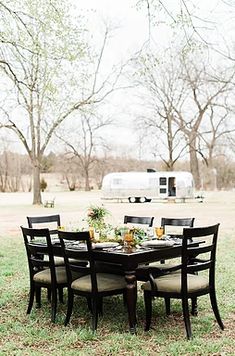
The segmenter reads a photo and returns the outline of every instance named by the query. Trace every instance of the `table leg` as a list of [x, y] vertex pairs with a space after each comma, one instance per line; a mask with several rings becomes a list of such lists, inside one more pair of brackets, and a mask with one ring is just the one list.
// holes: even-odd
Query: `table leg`
[[129, 323], [130, 332], [133, 334], [137, 333], [136, 332], [136, 313], [137, 293], [137, 285], [136, 280], [135, 271], [126, 271], [125, 273], [125, 277], [127, 284], [126, 300], [128, 313]]

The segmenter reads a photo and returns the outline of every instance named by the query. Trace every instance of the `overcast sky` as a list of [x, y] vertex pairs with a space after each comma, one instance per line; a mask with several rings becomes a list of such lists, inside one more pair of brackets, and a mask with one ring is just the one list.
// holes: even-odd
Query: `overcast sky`
[[[138, 52], [148, 38], [148, 25], [147, 12], [145, 8], [137, 12], [136, 5], [137, 0], [71, 0], [75, 6], [83, 11], [85, 17], [89, 18], [88, 26], [95, 39], [101, 36], [104, 21], [110, 23], [116, 28], [107, 48], [105, 68], [109, 65], [114, 64], [131, 57], [133, 53]], [[193, 12], [195, 16], [194, 20], [198, 27], [202, 35], [206, 34], [205, 38], [209, 42], [219, 46], [218, 48], [224, 50], [227, 46], [231, 46], [231, 40], [234, 36], [234, 20], [235, 0], [195, 0], [191, 1], [187, 0], [187, 4], [197, 4]], [[118, 128], [109, 129], [108, 135], [110, 140], [120, 146], [124, 145], [123, 150], [128, 152], [128, 147], [132, 147], [130, 152], [133, 153], [136, 146], [136, 154], [138, 157], [138, 144], [133, 147], [138, 138], [134, 129], [135, 115], [132, 105], [135, 99], [133, 91], [124, 95], [120, 93], [115, 94], [112, 110], [109, 114], [113, 117], [118, 124]], [[170, 20], [169, 16], [157, 13], [159, 24], [152, 28], [152, 35], [156, 46], [163, 47], [169, 47], [169, 39], [173, 30], [168, 27], [166, 23]], [[163, 0], [167, 7], [175, 16], [175, 11], [179, 4], [179, 0]], [[234, 7], [228, 7], [228, 4], [234, 4]], [[214, 55], [218, 58], [218, 54], [215, 51]]]
[[[137, 1], [133, 0], [74, 0], [76, 6], [86, 12], [89, 18], [91, 19], [89, 25], [95, 36], [101, 31], [103, 25], [102, 21], [109, 22], [118, 27], [109, 43], [106, 55], [107, 65], [124, 60], [132, 55], [140, 49], [148, 38], [148, 25], [147, 12], [145, 8], [138, 11], [135, 6]], [[204, 36], [207, 42], [212, 44], [218, 49], [224, 51], [231, 45], [231, 40], [234, 36], [234, 7], [229, 7], [228, 4], [235, 4], [235, 1], [211, 0], [195, 0], [193, 1], [186, 1], [187, 5], [194, 4], [193, 14], [195, 15], [194, 22], [198, 29], [200, 35]], [[121, 145], [125, 144], [130, 146], [138, 140], [134, 128], [135, 114], [131, 109], [132, 100], [134, 100], [133, 91], [127, 95], [116, 94], [114, 104], [114, 110], [113, 114], [114, 118], [118, 124], [118, 129], [109, 129], [109, 136], [117, 145]], [[169, 15], [157, 13], [158, 26], [152, 27], [152, 38], [158, 48], [168, 47], [172, 33], [175, 30], [166, 25], [172, 20]], [[180, 0], [164, 0], [164, 3], [174, 17], [179, 7]], [[212, 53], [211, 61], [218, 57], [218, 52]], [[192, 7], [188, 8], [192, 11]], [[127, 146], [124, 150], [128, 150]], [[138, 148], [136, 152], [138, 156]]]

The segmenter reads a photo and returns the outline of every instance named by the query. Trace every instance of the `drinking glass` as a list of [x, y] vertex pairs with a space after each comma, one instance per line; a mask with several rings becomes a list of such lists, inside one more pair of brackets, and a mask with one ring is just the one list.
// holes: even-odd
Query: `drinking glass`
[[163, 227], [156, 227], [155, 230], [156, 236], [157, 234], [157, 239], [162, 239], [162, 238], [164, 231]]
[[128, 231], [124, 233], [124, 247], [130, 248], [130, 246], [131, 248], [134, 240], [134, 231], [132, 230], [128, 230]]
[[90, 225], [89, 229], [90, 239], [93, 240], [94, 240], [95, 236], [95, 234], [94, 227], [91, 227]]

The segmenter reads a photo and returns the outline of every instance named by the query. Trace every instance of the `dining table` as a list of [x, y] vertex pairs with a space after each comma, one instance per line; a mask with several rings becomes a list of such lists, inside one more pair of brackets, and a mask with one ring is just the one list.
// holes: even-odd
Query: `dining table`
[[[128, 313], [129, 329], [130, 333], [134, 334], [136, 333], [137, 319], [136, 314], [137, 292], [137, 287], [136, 270], [139, 265], [147, 264], [153, 262], [179, 257], [181, 256], [182, 248], [181, 242], [173, 245], [164, 247], [146, 247], [146, 246], [135, 248], [127, 248], [123, 247], [115, 248], [94, 248], [94, 258], [96, 261], [119, 265], [124, 273], [126, 284], [126, 304]], [[54, 249], [54, 254], [59, 256], [61, 253], [61, 249], [59, 244], [55, 242]], [[192, 246], [198, 244], [198, 242], [192, 242]], [[75, 248], [74, 252], [76, 252]]]

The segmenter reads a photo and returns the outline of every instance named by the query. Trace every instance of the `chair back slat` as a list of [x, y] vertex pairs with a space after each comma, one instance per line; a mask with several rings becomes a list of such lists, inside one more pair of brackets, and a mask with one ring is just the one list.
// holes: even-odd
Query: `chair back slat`
[[[215, 234], [215, 230], [216, 230], [215, 226], [219, 226], [219, 224], [217, 224], [215, 225], [203, 227], [195, 227], [192, 229], [187, 228], [184, 232], [184, 236], [189, 238], [198, 237], [202, 237], [206, 236], [213, 235]], [[218, 230], [217, 228], [217, 232], [218, 234]]]
[[161, 226], [169, 225], [172, 226], [184, 226], [193, 227], [195, 218], [162, 218], [161, 221]]
[[209, 245], [203, 246], [204, 245], [200, 245], [196, 247], [189, 247], [188, 250], [188, 256], [194, 256], [205, 253], [210, 252], [212, 251], [213, 247], [213, 245]]
[[208, 269], [210, 269], [210, 268], [212, 264], [212, 262], [210, 261], [206, 261], [202, 262], [202, 260], [199, 264], [199, 261], [197, 264], [193, 265], [188, 265], [187, 268], [187, 273], [194, 274], [197, 272]]
[[36, 267], [40, 267], [40, 269], [47, 268], [49, 268], [50, 264], [50, 262], [48, 261], [46, 261], [42, 258], [45, 256], [39, 255], [39, 258], [36, 258], [36, 256], [30, 259], [33, 266]]
[[185, 227], [193, 227], [195, 218], [164, 218], [164, 216], [161, 220], [161, 225], [163, 228], [164, 229], [164, 233], [169, 234], [178, 235], [182, 235], [183, 229]]
[[124, 218], [124, 224], [130, 223], [135, 224], [144, 224], [149, 226], [150, 227], [154, 226], [153, 225], [153, 223], [154, 217], [138, 216], [131, 216], [125, 215]]

